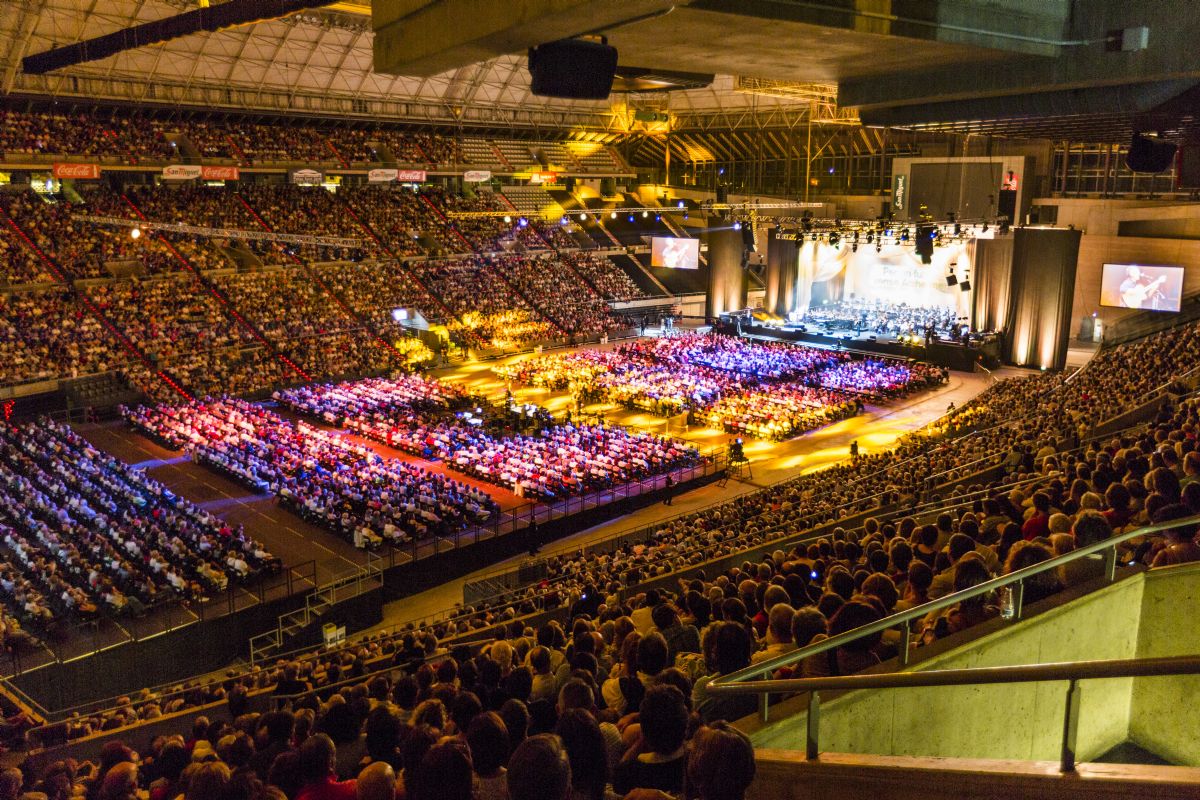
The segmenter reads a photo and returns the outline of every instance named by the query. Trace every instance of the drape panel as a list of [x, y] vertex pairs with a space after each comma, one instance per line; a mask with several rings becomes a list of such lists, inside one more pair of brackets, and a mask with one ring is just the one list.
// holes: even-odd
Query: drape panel
[[1012, 283], [1009, 332], [1006, 338], [1006, 349], [1009, 362], [1020, 366], [1060, 369], [1065, 366], [1075, 279], [1081, 231], [1064, 229], [1017, 228], [1014, 234], [1012, 266]]
[[967, 253], [971, 265], [970, 278], [973, 288], [973, 307], [971, 316], [973, 327], [985, 331], [999, 331], [1008, 328], [1011, 303], [1013, 246], [1014, 238], [1008, 236], [994, 239], [972, 239], [968, 242]]

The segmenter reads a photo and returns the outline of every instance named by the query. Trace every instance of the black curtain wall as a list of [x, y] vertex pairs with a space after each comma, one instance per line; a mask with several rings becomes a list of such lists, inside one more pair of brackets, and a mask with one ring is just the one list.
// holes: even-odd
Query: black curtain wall
[[[770, 230], [768, 240], [766, 275], [765, 311], [784, 317], [795, 308], [795, 293], [798, 276], [798, 266], [799, 248], [796, 239], [780, 239], [778, 231]], [[790, 236], [795, 237], [794, 232]]]
[[1006, 337], [1007, 358], [1011, 363], [1020, 366], [1060, 369], [1065, 366], [1081, 231], [1068, 229], [1018, 228], [1014, 233], [1008, 333]]
[[745, 247], [741, 231], [734, 230], [730, 227], [708, 231], [708, 260], [710, 277], [707, 301], [706, 316], [713, 319], [723, 312], [737, 311], [745, 308], [747, 295], [747, 277], [742, 265]]
[[990, 239], [973, 239], [968, 242], [968, 255], [972, 268], [969, 275], [973, 292], [971, 325], [978, 331], [1002, 331], [1008, 328], [1010, 321], [1012, 280], [1013, 237], [1005, 237]]

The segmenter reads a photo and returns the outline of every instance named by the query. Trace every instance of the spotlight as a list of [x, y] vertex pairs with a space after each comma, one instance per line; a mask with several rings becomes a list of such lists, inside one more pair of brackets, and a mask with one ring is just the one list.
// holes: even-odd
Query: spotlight
[[647, 210], [643, 210], [642, 215], [641, 213], [642, 218], [648, 218], [649, 215]]
[[631, 224], [632, 223], [636, 220], [633, 214], [628, 215], [628, 220]]
[[133, 227], [130, 232], [130, 237], [135, 240], [140, 239], [142, 232], [139, 227]]
[[875, 249], [877, 253], [881, 253], [882, 245], [883, 244], [877, 243]]
[[835, 247], [840, 244], [840, 234], [835, 231], [830, 233], [828, 241], [830, 245]]
[[900, 234], [901, 241], [905, 242], [909, 241], [909, 232], [907, 228], [906, 228], [901, 231], [901, 236]]
[[971, 287], [969, 280], [965, 279], [959, 283], [959, 287], [962, 292], [966, 292], [970, 291]]
[[981, 230], [982, 233], [987, 233], [988, 231], [988, 225], [985, 221], [984, 223]]
[[528, 221], [525, 217], [521, 217], [519, 220], [519, 226], [521, 227], [525, 227], [528, 225]]
[[579, 216], [579, 220], [582, 221], [586, 221], [587, 217], [586, 213], [580, 213]]
[[655, 216], [655, 221], [660, 223], [661, 219], [661, 214], [656, 213]]
[[560, 224], [562, 225], [566, 225], [568, 224], [568, 220], [566, 216], [563, 216], [560, 220]]
[[736, 231], [741, 230], [742, 226], [740, 222], [735, 221], [733, 225], [733, 229]]
[[683, 215], [683, 219], [686, 220], [688, 219], [688, 212], [685, 211]]
[[683, 200], [679, 200], [677, 206], [678, 208], [682, 209], [685, 207], [685, 203]]
[[506, 215], [503, 219], [506, 224], [510, 224], [512, 223], [512, 219], [510, 215]]
[[866, 241], [868, 244], [872, 243], [874, 239], [874, 235], [873, 231], [868, 231], [866, 237]]
[[617, 213], [615, 210], [611, 212], [610, 217], [610, 218], [615, 220], [617, 217]]

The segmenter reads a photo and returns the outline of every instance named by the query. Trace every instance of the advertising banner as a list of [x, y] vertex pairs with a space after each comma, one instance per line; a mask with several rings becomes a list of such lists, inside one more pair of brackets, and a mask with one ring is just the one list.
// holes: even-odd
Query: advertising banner
[[240, 169], [236, 166], [201, 166], [201, 178], [204, 180], [219, 181], [232, 180], [238, 180], [240, 176]]
[[201, 177], [203, 170], [199, 165], [169, 165], [163, 169], [162, 174], [163, 178], [170, 180], [191, 180]]
[[100, 176], [100, 168], [98, 164], [75, 163], [54, 163], [52, 167], [52, 176], [59, 179], [98, 179]]
[[321, 185], [325, 176], [321, 171], [309, 168], [303, 168], [290, 171], [290, 183], [298, 185]]
[[368, 177], [369, 183], [381, 183], [396, 182], [398, 174], [398, 169], [378, 168], [369, 170]]
[[421, 183], [425, 181], [427, 173], [423, 170], [397, 170], [397, 175], [396, 180], [400, 182], [409, 183]]
[[492, 174], [490, 170], [471, 170], [464, 173], [463, 178], [465, 182], [472, 183], [479, 183], [491, 180]]

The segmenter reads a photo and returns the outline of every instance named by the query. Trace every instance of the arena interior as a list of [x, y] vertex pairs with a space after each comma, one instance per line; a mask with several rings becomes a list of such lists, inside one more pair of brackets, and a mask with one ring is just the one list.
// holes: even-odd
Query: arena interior
[[1200, 796], [1200, 542], [1200, 54], [1200, 13], [1187, 0], [527, 0], [0, 0], [0, 632], [0, 800], [836, 800]]

